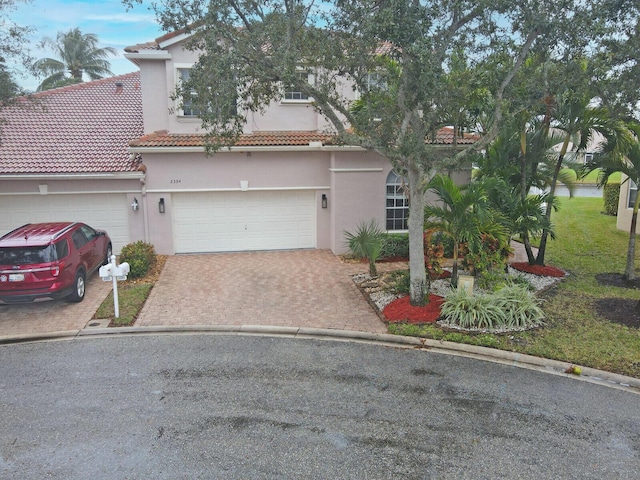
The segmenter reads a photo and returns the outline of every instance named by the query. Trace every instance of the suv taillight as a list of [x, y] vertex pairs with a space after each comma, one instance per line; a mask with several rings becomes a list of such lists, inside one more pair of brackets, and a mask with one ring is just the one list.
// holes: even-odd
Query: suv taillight
[[59, 276], [60, 272], [63, 268], [64, 266], [64, 262], [61, 262], [56, 265], [52, 266], [50, 270], [51, 274], [55, 277]]

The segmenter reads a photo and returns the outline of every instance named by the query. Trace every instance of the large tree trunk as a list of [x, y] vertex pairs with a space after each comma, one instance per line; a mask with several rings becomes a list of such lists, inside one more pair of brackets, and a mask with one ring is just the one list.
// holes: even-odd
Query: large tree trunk
[[410, 159], [408, 162], [408, 182], [410, 198], [409, 199], [409, 217], [408, 221], [409, 239], [410, 300], [412, 306], [424, 306], [427, 300], [426, 295], [428, 294], [426, 273], [426, 269], [424, 259], [424, 215], [425, 201], [422, 183], [423, 178], [420, 168], [416, 165], [415, 161]]
[[635, 200], [631, 221], [630, 232], [628, 246], [626, 266], [623, 278], [632, 282], [635, 278], [635, 258], [636, 236], [637, 218], [640, 205], [640, 195], [638, 195]]

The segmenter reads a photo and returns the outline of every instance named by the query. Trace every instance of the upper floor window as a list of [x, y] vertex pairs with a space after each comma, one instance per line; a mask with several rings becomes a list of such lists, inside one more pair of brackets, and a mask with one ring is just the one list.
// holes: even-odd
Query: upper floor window
[[635, 203], [638, 192], [638, 188], [636, 184], [630, 178], [629, 180], [629, 187], [628, 204], [627, 208], [633, 208]]
[[379, 72], [371, 72], [366, 75], [365, 80], [365, 84], [367, 91], [376, 90], [383, 90], [383, 91], [387, 89], [387, 84], [385, 79], [383, 75]]
[[390, 231], [395, 230], [408, 230], [409, 201], [405, 193], [406, 182], [405, 178], [396, 174], [392, 170], [387, 177], [386, 184], [386, 230]]
[[[193, 106], [192, 100], [197, 94], [193, 91], [188, 94], [183, 94], [181, 101], [182, 104], [181, 107], [182, 116], [189, 117], [195, 117], [200, 115], [200, 109]], [[180, 83], [184, 83], [188, 81], [190, 77], [190, 68], [178, 68], [178, 75]]]
[[[309, 100], [309, 97], [307, 93], [301, 91], [300, 87], [297, 87], [293, 85], [289, 85], [286, 89], [284, 93], [284, 100]], [[301, 82], [310, 83], [310, 74], [306, 71], [298, 71], [297, 74]]]
[[[197, 117], [206, 111], [218, 115], [237, 115], [237, 98], [234, 93], [226, 96], [220, 86], [221, 90], [212, 91], [211, 88], [207, 95], [209, 97], [207, 103], [205, 111], [195, 105], [194, 99], [198, 98], [195, 89], [188, 92], [182, 92], [180, 114], [184, 117]], [[179, 81], [182, 85], [190, 79], [190, 68], [177, 68]], [[231, 89], [235, 89], [235, 85], [225, 85]]]

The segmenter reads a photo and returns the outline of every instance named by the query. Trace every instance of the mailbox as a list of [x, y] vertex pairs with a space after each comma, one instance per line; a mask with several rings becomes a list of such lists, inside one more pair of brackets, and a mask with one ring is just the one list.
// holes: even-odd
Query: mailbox
[[116, 265], [116, 256], [112, 255], [110, 258], [110, 263], [100, 267], [99, 274], [103, 281], [113, 281], [114, 314], [116, 318], [119, 318], [119, 305], [118, 296], [117, 281], [126, 280], [127, 276], [130, 272], [130, 265], [126, 262], [121, 263], [120, 265]]
[[130, 272], [130, 265], [126, 262], [121, 263], [123, 264], [117, 265], [111, 263], [100, 267], [99, 274], [103, 281], [111, 281], [114, 276], [118, 280], [126, 280], [127, 276]]
[[105, 281], [110, 281], [113, 274], [112, 275], [113, 270], [113, 266], [110, 262], [109, 264], [101, 266], [99, 270], [99, 274], [101, 278]]

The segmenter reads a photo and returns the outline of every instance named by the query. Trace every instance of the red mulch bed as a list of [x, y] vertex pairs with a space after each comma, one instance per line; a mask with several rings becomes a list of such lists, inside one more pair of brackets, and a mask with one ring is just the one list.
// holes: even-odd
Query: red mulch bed
[[531, 265], [527, 262], [514, 262], [509, 264], [514, 269], [528, 273], [540, 276], [555, 277], [564, 277], [565, 273], [564, 271], [552, 266]]
[[402, 297], [390, 303], [384, 308], [383, 313], [386, 319], [391, 322], [406, 322], [415, 324], [426, 323], [433, 323], [439, 318], [442, 303], [444, 302], [444, 298], [430, 293], [429, 298], [429, 304], [423, 307], [415, 307], [410, 305], [410, 296]]

